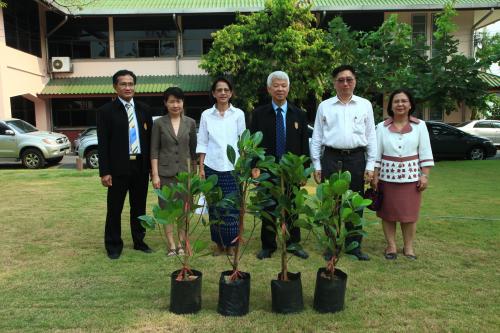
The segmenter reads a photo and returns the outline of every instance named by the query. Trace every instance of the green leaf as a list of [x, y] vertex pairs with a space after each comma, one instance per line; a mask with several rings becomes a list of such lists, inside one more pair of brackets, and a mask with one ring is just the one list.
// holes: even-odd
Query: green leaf
[[230, 162], [234, 165], [236, 160], [236, 153], [234, 149], [231, 145], [227, 145], [227, 156]]
[[349, 186], [349, 184], [346, 180], [342, 179], [339, 179], [333, 183], [333, 190], [334, 194], [339, 195], [341, 195], [348, 190]]
[[207, 248], [208, 247], [208, 243], [206, 241], [200, 240], [196, 240], [192, 245], [193, 252], [200, 252]]

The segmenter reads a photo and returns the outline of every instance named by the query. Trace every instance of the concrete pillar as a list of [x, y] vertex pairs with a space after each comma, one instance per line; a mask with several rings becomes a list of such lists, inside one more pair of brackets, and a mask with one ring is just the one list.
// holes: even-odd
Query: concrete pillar
[[[4, 119], [11, 118], [11, 110], [10, 97], [6, 93], [6, 86], [5, 88], [6, 80], [6, 66], [5, 61], [0, 61], [0, 119]], [[6, 59], [6, 43], [4, 23], [3, 16], [3, 11], [4, 10], [0, 9], [0, 59]]]
[[113, 17], [109, 16], [111, 17], [108, 17], [108, 29], [109, 39], [108, 37], [109, 43], [109, 57], [112, 59], [116, 58], [115, 57], [115, 47], [114, 28], [114, 24]]

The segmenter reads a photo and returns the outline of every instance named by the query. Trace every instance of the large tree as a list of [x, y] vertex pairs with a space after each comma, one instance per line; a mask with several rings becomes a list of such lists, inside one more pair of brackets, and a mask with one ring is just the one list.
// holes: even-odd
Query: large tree
[[250, 110], [265, 93], [266, 78], [270, 72], [277, 70], [283, 70], [289, 74], [291, 82], [290, 98], [298, 104], [303, 104], [310, 96], [320, 100], [325, 90], [331, 88], [330, 77], [331, 69], [338, 64], [338, 58], [332, 50], [332, 46], [325, 37], [325, 31], [315, 28], [316, 21], [310, 10], [310, 6], [306, 1], [286, 0], [265, 1], [265, 10], [248, 15], [238, 15], [236, 23], [228, 26], [213, 34], [214, 40], [211, 50], [203, 56], [200, 67], [206, 70], [211, 76], [228, 75], [234, 79], [236, 93], [241, 107]]

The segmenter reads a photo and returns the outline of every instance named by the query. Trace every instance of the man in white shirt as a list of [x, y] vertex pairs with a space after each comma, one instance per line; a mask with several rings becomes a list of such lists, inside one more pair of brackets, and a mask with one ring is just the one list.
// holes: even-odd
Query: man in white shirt
[[[354, 67], [347, 65], [342, 65], [333, 70], [334, 85], [337, 95], [320, 103], [317, 111], [311, 145], [311, 158], [315, 169], [314, 178], [317, 183], [329, 177], [333, 173], [338, 172], [340, 168], [351, 173], [352, 179], [350, 186], [351, 190], [364, 194], [364, 183], [372, 181], [377, 145], [372, 105], [369, 101], [353, 94], [356, 84], [356, 77]], [[362, 235], [350, 236], [346, 240], [346, 247], [353, 242], [357, 242], [359, 246], [348, 252], [361, 260], [369, 260], [369, 256], [361, 252]], [[348, 231], [354, 229], [352, 225], [347, 224]]]

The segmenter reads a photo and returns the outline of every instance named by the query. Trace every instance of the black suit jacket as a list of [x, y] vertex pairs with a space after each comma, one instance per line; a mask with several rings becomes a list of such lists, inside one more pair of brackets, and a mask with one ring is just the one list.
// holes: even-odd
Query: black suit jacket
[[[285, 152], [291, 152], [297, 155], [302, 155], [309, 156], [309, 147], [307, 125], [306, 113], [288, 101], [287, 105], [286, 122], [286, 148]], [[270, 155], [275, 156], [276, 150], [276, 114], [271, 103], [255, 108], [252, 114], [252, 119], [250, 129], [252, 133], [259, 131], [263, 132], [263, 139], [260, 146], [266, 149], [266, 155]]]
[[[127, 113], [124, 106], [117, 97], [115, 100], [102, 106], [97, 112], [97, 127], [100, 176], [108, 175], [117, 176], [130, 174], [129, 151], [129, 130]], [[135, 110], [139, 131], [139, 135], [142, 157], [142, 166], [144, 172], [149, 172], [150, 168], [150, 141], [152, 129], [152, 118], [150, 110], [147, 105], [134, 100]]]

